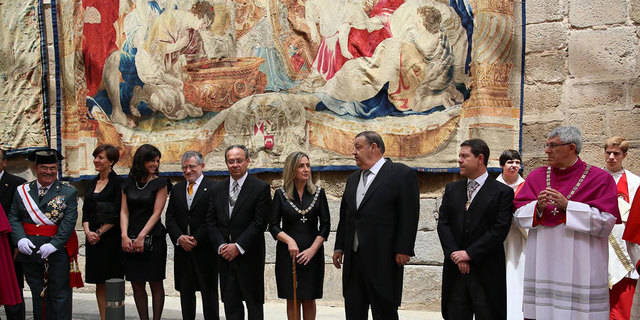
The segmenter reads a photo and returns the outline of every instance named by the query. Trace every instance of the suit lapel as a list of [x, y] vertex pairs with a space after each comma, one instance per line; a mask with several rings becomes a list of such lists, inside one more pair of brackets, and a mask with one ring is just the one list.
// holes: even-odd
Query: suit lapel
[[[358, 208], [362, 208], [366, 202], [370, 199], [377, 188], [381, 185], [388, 174], [390, 170], [391, 164], [391, 160], [386, 160], [374, 178], [366, 192]], [[361, 174], [358, 175], [357, 183], [359, 183]]]
[[[197, 189], [191, 204], [191, 209], [195, 207], [198, 202], [202, 199], [203, 195], [207, 193], [208, 191], [208, 187], [206, 183], [206, 178], [203, 177], [203, 179]], [[186, 198], [186, 194], [185, 192], [185, 196]]]
[[29, 187], [30, 189], [28, 193], [32, 198], [33, 200], [37, 202], [39, 198], [38, 195], [38, 187], [36, 182], [34, 179], [34, 181], [30, 183]]
[[186, 184], [189, 183], [185, 180], [184, 184], [183, 182], [176, 184], [176, 185], [173, 192], [177, 192], [177, 195], [176, 195], [178, 202], [181, 206], [183, 206], [184, 211], [188, 211], [187, 197], [186, 194]]
[[233, 219], [235, 212], [237, 212], [242, 205], [246, 200], [245, 200], [249, 195], [249, 191], [251, 183], [250, 180], [250, 176], [247, 176], [241, 188], [237, 199], [231, 215], [231, 219]]
[[225, 219], [230, 220], [229, 203], [229, 191], [230, 177], [227, 177], [222, 183], [224, 184], [222, 190], [221, 194], [219, 196], [221, 200], [224, 213], [225, 213]]
[[478, 192], [474, 198], [468, 210], [469, 217], [471, 220], [471, 226], [473, 227], [478, 225], [477, 222], [481, 220], [486, 210], [485, 210], [487, 202], [491, 197], [495, 189], [491, 185], [493, 181], [489, 178], [487, 179]]

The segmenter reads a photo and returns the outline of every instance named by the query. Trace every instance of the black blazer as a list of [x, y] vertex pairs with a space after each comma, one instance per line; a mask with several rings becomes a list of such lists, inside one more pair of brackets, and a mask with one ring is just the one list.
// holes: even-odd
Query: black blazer
[[[356, 204], [356, 193], [361, 173], [360, 169], [349, 176], [342, 199], [340, 209], [340, 218], [336, 235], [335, 250], [342, 250], [344, 254], [343, 279], [343, 294], [353, 272], [359, 272], [372, 283], [377, 293], [394, 302], [399, 306], [401, 302], [403, 279], [403, 267], [396, 264], [394, 256], [398, 253], [414, 256], [414, 246], [416, 237], [419, 214], [419, 187], [416, 173], [408, 167], [399, 163], [394, 163], [387, 159], [368, 189], [359, 207]], [[352, 270], [351, 265], [354, 233], [357, 229], [359, 242], [358, 253], [367, 262], [364, 270]]]
[[26, 182], [26, 180], [20, 177], [13, 175], [9, 173], [5, 170], [0, 181], [0, 203], [2, 207], [7, 215], [11, 209], [12, 202], [18, 186]]
[[451, 253], [458, 250], [466, 250], [471, 259], [470, 264], [470, 272], [478, 278], [483, 286], [494, 315], [494, 319], [506, 319], [506, 281], [505, 258], [503, 243], [509, 230], [512, 219], [514, 193], [512, 189], [488, 176], [486, 181], [475, 196], [467, 211], [465, 211], [467, 178], [447, 184], [439, 211], [439, 216], [437, 229], [444, 254], [444, 260], [442, 290], [442, 312], [445, 319], [447, 318], [446, 312], [447, 296], [452, 293], [448, 289], [461, 278], [457, 265], [450, 259]]
[[[229, 243], [238, 243], [246, 252], [238, 256], [232, 262], [228, 262], [220, 257], [217, 262], [221, 276], [221, 282], [224, 282], [225, 275], [231, 268], [235, 268], [237, 273], [241, 275], [237, 280], [243, 291], [250, 292], [255, 303], [264, 303], [264, 277], [265, 249], [264, 234], [266, 227], [266, 222], [271, 206], [270, 186], [256, 177], [248, 175], [242, 186], [232, 213], [229, 218], [229, 178], [225, 179], [215, 186], [214, 197], [214, 206], [207, 216], [207, 222], [209, 229], [209, 235], [215, 254], [222, 244]], [[221, 292], [223, 301], [226, 301], [224, 288]]]
[[[209, 238], [209, 232], [206, 221], [208, 213], [213, 210], [214, 202], [214, 190], [217, 184], [203, 176], [201, 183], [196, 191], [190, 208], [188, 208], [186, 192], [187, 182], [185, 181], [176, 184], [173, 189], [170, 195], [166, 213], [166, 225], [169, 236], [175, 247], [175, 261], [174, 265], [175, 281], [176, 288], [182, 288], [180, 281], [186, 273], [196, 276], [191, 269], [185, 269], [185, 266], [192, 264], [187, 261], [191, 253], [194, 257], [193, 262], [198, 263], [200, 267], [199, 269], [213, 276], [217, 276], [217, 265], [215, 252], [213, 247]], [[189, 235], [194, 236], [198, 244], [191, 252], [187, 252], [181, 247], [177, 245], [177, 240], [182, 235]]]

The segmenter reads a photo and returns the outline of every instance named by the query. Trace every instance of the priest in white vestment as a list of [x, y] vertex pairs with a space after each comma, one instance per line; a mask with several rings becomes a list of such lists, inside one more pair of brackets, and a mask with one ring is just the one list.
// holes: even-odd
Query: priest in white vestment
[[[524, 264], [525, 260], [524, 250], [526, 245], [527, 230], [520, 227], [515, 223], [512, 223], [508, 234], [504, 242], [506, 264], [507, 298], [507, 320], [523, 320], [523, 314], [522, 307], [523, 295]], [[521, 168], [521, 157], [518, 151], [514, 150], [505, 150], [499, 158], [499, 163], [502, 168], [502, 172], [495, 180], [509, 186], [514, 190], [514, 194], [518, 193], [525, 180], [520, 176], [519, 172]]]
[[526, 252], [523, 307], [525, 319], [556, 320], [604, 320], [609, 318], [609, 295], [607, 274], [608, 256], [608, 237], [615, 223], [621, 223], [618, 207], [616, 185], [613, 178], [606, 171], [583, 162], [578, 156], [582, 146], [581, 132], [576, 127], [557, 127], [549, 133], [545, 148], [549, 165], [535, 169], [529, 175], [514, 201], [516, 222], [523, 228], [529, 228]]
[[629, 320], [634, 293], [636, 289], [638, 274], [634, 267], [638, 257], [639, 245], [622, 239], [631, 206], [640, 182], [640, 177], [623, 168], [622, 162], [626, 158], [629, 144], [624, 138], [615, 136], [607, 139], [604, 146], [605, 156], [605, 168], [615, 180], [617, 187], [619, 209], [623, 224], [615, 225], [609, 237], [609, 268], [608, 272], [610, 292], [610, 319]]

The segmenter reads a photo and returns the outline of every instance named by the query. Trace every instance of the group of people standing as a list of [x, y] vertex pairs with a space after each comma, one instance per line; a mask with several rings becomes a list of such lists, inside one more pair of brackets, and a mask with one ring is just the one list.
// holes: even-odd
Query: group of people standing
[[489, 148], [482, 140], [472, 139], [461, 144], [459, 158], [460, 174], [466, 178], [447, 185], [440, 209], [438, 231], [445, 256], [443, 274], [442, 315], [446, 319], [629, 319], [640, 317], [640, 296], [636, 291], [640, 253], [640, 203], [635, 196], [640, 180], [637, 176], [622, 167], [630, 144], [622, 137], [612, 137], [604, 143], [605, 165], [603, 170], [584, 162], [579, 156], [582, 146], [581, 132], [575, 127], [557, 127], [548, 134], [545, 149], [548, 165], [534, 169], [524, 180], [519, 174], [522, 160], [516, 150], [506, 150], [499, 158], [503, 173], [494, 181], [489, 178], [486, 170]]
[[[139, 318], [149, 320], [147, 282], [151, 288], [153, 319], [160, 319], [163, 311], [167, 252], [166, 233], [175, 247], [175, 285], [180, 294], [183, 319], [195, 319], [196, 291], [201, 291], [205, 319], [218, 319], [218, 282], [226, 320], [245, 319], [245, 309], [249, 319], [263, 319], [265, 248], [264, 231], [268, 230], [277, 241], [275, 273], [279, 297], [287, 300], [287, 314], [290, 319], [316, 319], [315, 300], [322, 297], [324, 276], [324, 244], [330, 233], [330, 213], [324, 189], [312, 181], [310, 156], [302, 152], [294, 152], [287, 157], [283, 171], [283, 185], [276, 189], [273, 199], [268, 184], [248, 174], [250, 153], [244, 145], [231, 145], [223, 152], [230, 176], [218, 182], [204, 178], [204, 157], [196, 151], [188, 151], [180, 157], [184, 180], [173, 186], [169, 179], [159, 175], [161, 152], [155, 147], [146, 143], [136, 150], [128, 177], [122, 178], [112, 170], [119, 159], [119, 151], [112, 145], [99, 145], [93, 153], [97, 176], [88, 183], [82, 210], [82, 223], [86, 239], [86, 282], [96, 284], [96, 293], [101, 319], [105, 316], [105, 281], [110, 278], [124, 278], [131, 283]], [[419, 196], [417, 174], [408, 167], [384, 158], [385, 145], [377, 132], [365, 131], [355, 136], [353, 155], [360, 170], [349, 176], [342, 200], [332, 264], [343, 271], [343, 289], [347, 319], [366, 319], [370, 307], [375, 319], [398, 319], [397, 309], [401, 302], [403, 268], [413, 254], [419, 214]], [[71, 319], [71, 292], [74, 254], [67, 252], [77, 217], [77, 193], [74, 188], [57, 180], [59, 165], [64, 158], [54, 149], [34, 151], [29, 157], [35, 164], [36, 180], [31, 182], [17, 181], [7, 190], [15, 196], [7, 206], [10, 228], [0, 220], [0, 237], [11, 231], [12, 242], [17, 245], [16, 260], [23, 269], [32, 293], [34, 318]], [[3, 272], [16, 286], [14, 300], [0, 299], [0, 304], [19, 305], [20, 298], [14, 268]], [[166, 205], [166, 228], [160, 219]], [[22, 314], [11, 319], [24, 319], [24, 304]], [[7, 251], [0, 244], [0, 255]]]
[[[288, 319], [316, 319], [315, 300], [323, 297], [324, 243], [329, 236], [331, 223], [325, 190], [313, 182], [309, 155], [297, 151], [286, 157], [282, 182], [272, 199], [270, 185], [248, 174], [250, 155], [245, 145], [230, 145], [223, 153], [230, 176], [217, 183], [204, 177], [205, 161], [200, 153], [190, 150], [180, 157], [184, 180], [174, 185], [159, 173], [161, 152], [148, 143], [137, 148], [128, 177], [120, 178], [112, 169], [119, 159], [118, 149], [110, 145], [98, 145], [93, 154], [97, 176], [88, 183], [81, 215], [86, 239], [86, 282], [95, 284], [101, 318], [105, 318], [105, 279], [123, 277], [131, 282], [139, 318], [149, 319], [146, 283], [151, 287], [153, 319], [162, 318], [167, 252], [166, 233], [175, 247], [175, 287], [180, 293], [183, 319], [195, 319], [197, 290], [201, 292], [205, 319], [218, 319], [218, 282], [226, 319], [264, 319], [265, 229], [277, 240], [275, 269], [278, 297], [286, 300]], [[520, 176], [522, 160], [517, 150], [506, 150], [499, 158], [503, 174], [492, 180], [487, 171], [490, 149], [482, 139], [469, 139], [460, 144], [458, 162], [462, 179], [446, 185], [440, 208], [437, 228], [444, 254], [442, 308], [443, 319], [632, 319], [631, 314], [640, 313], [640, 301], [633, 304], [640, 250], [640, 203], [635, 196], [640, 179], [622, 167], [629, 143], [618, 137], [608, 139], [604, 147], [606, 156], [605, 170], [592, 166], [579, 159], [582, 142], [580, 131], [574, 127], [559, 127], [549, 133], [545, 148], [549, 165], [535, 169], [524, 179]], [[401, 303], [404, 267], [413, 255], [419, 216], [419, 187], [416, 172], [405, 165], [384, 158], [385, 144], [377, 132], [363, 131], [354, 138], [352, 153], [359, 169], [348, 177], [343, 194], [332, 259], [335, 267], [341, 270], [346, 319], [368, 319], [369, 308], [375, 320], [399, 319], [397, 310]], [[0, 170], [0, 194], [3, 208], [8, 208], [8, 222], [0, 215], [0, 278], [9, 285], [0, 296], [10, 319], [24, 319], [24, 305], [14, 275], [23, 272], [32, 292], [35, 319], [70, 319], [75, 254], [73, 242], [77, 208], [76, 189], [56, 179], [62, 155], [52, 149], [33, 152], [29, 158], [35, 162], [36, 180], [28, 183]], [[6, 238], [9, 231], [16, 251], [14, 265]], [[166, 228], [160, 220], [166, 204]]]

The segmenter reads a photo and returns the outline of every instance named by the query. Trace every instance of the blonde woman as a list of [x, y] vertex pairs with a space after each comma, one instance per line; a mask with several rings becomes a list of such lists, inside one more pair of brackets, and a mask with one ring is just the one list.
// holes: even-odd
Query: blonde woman
[[[304, 152], [294, 152], [287, 157], [283, 171], [283, 187], [277, 189], [272, 204], [272, 212], [269, 229], [274, 238], [278, 240], [276, 251], [276, 279], [279, 298], [287, 299], [287, 313], [288, 319], [294, 319], [294, 311], [299, 311], [302, 306], [304, 320], [311, 320], [316, 318], [316, 308], [315, 299], [323, 298], [324, 258], [323, 243], [328, 237], [330, 230], [330, 216], [326, 196], [323, 189], [315, 185], [312, 181], [309, 158]], [[296, 291], [297, 305], [294, 306], [292, 266], [292, 261], [296, 262], [297, 287]]]

